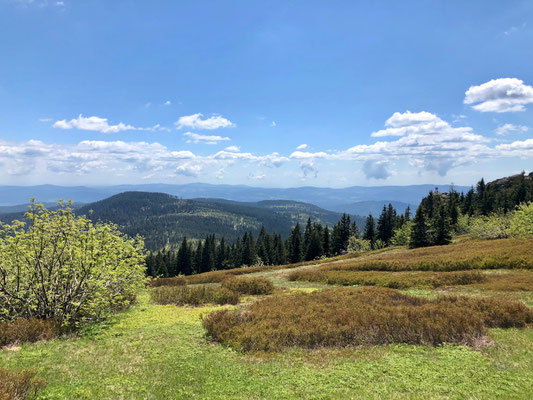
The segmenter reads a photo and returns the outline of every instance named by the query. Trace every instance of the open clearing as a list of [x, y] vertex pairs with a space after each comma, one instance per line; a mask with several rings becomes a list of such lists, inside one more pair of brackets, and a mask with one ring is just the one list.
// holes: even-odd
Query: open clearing
[[[235, 306], [183, 307], [151, 304], [148, 288], [130, 309], [103, 323], [91, 326], [78, 337], [58, 339], [53, 341], [24, 345], [20, 348], [0, 350], [0, 366], [14, 370], [30, 368], [38, 370], [38, 377], [46, 379], [49, 386], [39, 394], [41, 399], [175, 399], [271, 399], [426, 398], [430, 399], [453, 398], [529, 398], [533, 390], [533, 329], [489, 329], [487, 341], [490, 345], [477, 348], [448, 344], [435, 347], [402, 344], [310, 350], [296, 349], [267, 353], [242, 353], [207, 341], [200, 317], [213, 311], [245, 306], [264, 296], [244, 296], [242, 304]], [[420, 287], [408, 289], [402, 292], [432, 298], [439, 294], [489, 295], [524, 301], [529, 307], [533, 306], [533, 291], [523, 290], [514, 279], [512, 291], [495, 285], [485, 288], [482, 283], [433, 289]], [[311, 282], [291, 282], [286, 278], [294, 271], [311, 271], [322, 267], [313, 263], [295, 268], [263, 270], [251, 275], [272, 279], [277, 292], [318, 290], [337, 286]], [[532, 271], [487, 270], [483, 274], [504, 275], [516, 272], [527, 278]], [[395, 255], [408, 256], [408, 250], [394, 249]]]

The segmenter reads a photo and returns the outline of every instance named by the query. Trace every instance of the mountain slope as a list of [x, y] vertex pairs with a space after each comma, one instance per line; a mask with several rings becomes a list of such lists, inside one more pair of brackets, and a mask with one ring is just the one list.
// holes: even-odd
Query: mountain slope
[[[256, 203], [242, 203], [218, 199], [207, 199], [185, 200], [162, 193], [134, 192], [126, 192], [82, 207], [75, 212], [79, 215], [88, 215], [91, 219], [116, 223], [128, 235], [140, 234], [145, 237], [146, 247], [152, 251], [167, 245], [177, 245], [184, 236], [200, 239], [209, 234], [214, 234], [218, 237], [224, 236], [227, 240], [233, 240], [248, 230], [257, 234], [263, 224], [268, 231], [275, 231], [286, 237], [296, 222], [305, 223], [309, 216], [314, 221], [332, 225], [338, 221], [341, 215], [309, 204], [292, 201], [264, 201]], [[361, 217], [354, 217], [359, 225], [363, 223]]]

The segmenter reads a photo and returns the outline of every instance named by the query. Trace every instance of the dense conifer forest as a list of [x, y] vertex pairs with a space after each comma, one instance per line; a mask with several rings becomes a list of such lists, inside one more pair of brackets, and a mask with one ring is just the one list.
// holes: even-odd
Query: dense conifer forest
[[485, 216], [496, 212], [504, 214], [512, 210], [519, 204], [533, 200], [533, 174], [522, 174], [497, 180], [486, 184], [482, 179], [466, 193], [459, 193], [453, 189], [446, 193], [440, 193], [437, 188], [423, 198], [414, 215], [409, 207], [400, 213], [390, 204], [384, 207], [377, 219], [371, 214], [367, 215], [362, 232], [351, 216], [344, 213], [332, 227], [309, 217], [305, 224], [295, 223], [287, 238], [264, 225], [256, 236], [251, 229], [234, 239], [220, 235], [208, 234], [204, 240], [191, 240], [184, 236], [178, 250], [168, 247], [147, 255], [148, 275], [169, 277], [254, 265], [278, 265], [324, 258], [352, 251], [382, 248], [393, 245], [408, 245], [412, 248], [448, 244], [454, 234], [460, 233], [463, 228], [461, 219], [473, 216]]

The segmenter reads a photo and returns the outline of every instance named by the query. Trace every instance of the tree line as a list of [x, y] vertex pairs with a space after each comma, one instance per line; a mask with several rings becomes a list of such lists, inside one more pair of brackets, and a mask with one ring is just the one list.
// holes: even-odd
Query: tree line
[[283, 240], [281, 235], [276, 233], [268, 233], [264, 226], [256, 238], [252, 232], [246, 232], [230, 244], [223, 236], [218, 241], [215, 235], [207, 235], [204, 241], [183, 239], [178, 250], [164, 249], [147, 255], [146, 259], [149, 276], [175, 276], [180, 274], [187, 275], [215, 270], [235, 268], [254, 265], [278, 265], [307, 261], [344, 254], [349, 251], [356, 251], [378, 249], [393, 245], [407, 245], [411, 248], [449, 244], [454, 234], [462, 233], [465, 218], [478, 215], [488, 215], [498, 210], [504, 213], [514, 210], [519, 204], [533, 200], [533, 174], [527, 176], [523, 173], [516, 176], [502, 179], [486, 185], [482, 179], [466, 193], [459, 193], [452, 188], [446, 193], [441, 193], [436, 189], [423, 198], [413, 217], [409, 207], [401, 214], [390, 204], [384, 206], [377, 220], [370, 213], [366, 218], [364, 229], [361, 233], [355, 222], [345, 213], [333, 227], [308, 220], [304, 228], [298, 223], [292, 229], [287, 239]]

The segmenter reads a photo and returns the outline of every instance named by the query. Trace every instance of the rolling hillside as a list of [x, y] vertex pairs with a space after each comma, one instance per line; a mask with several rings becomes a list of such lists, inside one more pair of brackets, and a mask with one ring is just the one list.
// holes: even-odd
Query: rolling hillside
[[[214, 234], [218, 237], [224, 236], [228, 240], [233, 240], [248, 230], [257, 234], [263, 224], [269, 232], [275, 231], [286, 237], [296, 222], [305, 223], [308, 217], [315, 221], [331, 225], [337, 222], [341, 215], [309, 204], [293, 201], [263, 201], [255, 203], [242, 203], [217, 199], [204, 199], [184, 200], [163, 193], [125, 192], [100, 201], [83, 206], [75, 212], [79, 215], [89, 215], [92, 220], [110, 221], [119, 225], [123, 231], [129, 235], [139, 234], [145, 237], [146, 247], [151, 250], [156, 250], [168, 244], [173, 245], [178, 244], [184, 236], [191, 238], [203, 238], [208, 234]], [[359, 226], [363, 224], [362, 218], [354, 217]]]

